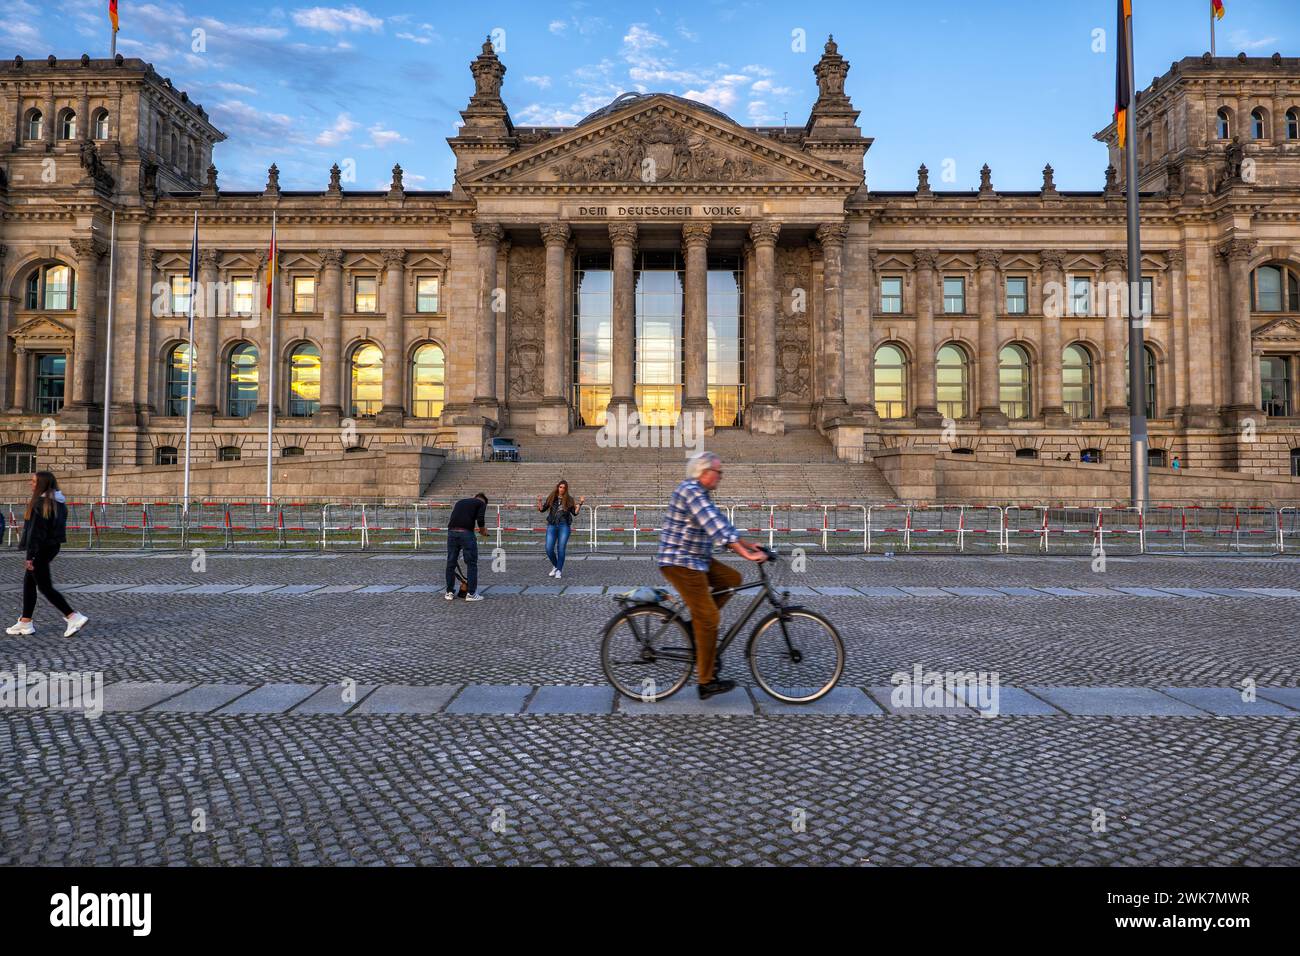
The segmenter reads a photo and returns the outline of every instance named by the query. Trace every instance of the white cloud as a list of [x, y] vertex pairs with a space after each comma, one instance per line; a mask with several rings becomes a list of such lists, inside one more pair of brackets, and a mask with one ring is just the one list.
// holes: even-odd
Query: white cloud
[[316, 145], [330, 147], [336, 146], [349, 136], [359, 125], [352, 120], [349, 114], [345, 112], [338, 115], [333, 125], [322, 131], [315, 139]]
[[518, 125], [529, 126], [569, 126], [574, 124], [587, 114], [568, 107], [539, 104], [529, 104], [515, 113], [515, 118]]
[[375, 148], [384, 148], [397, 143], [405, 143], [409, 141], [396, 131], [387, 129], [380, 123], [369, 127], [367, 131], [371, 138], [371, 145]]
[[1256, 39], [1252, 38], [1248, 30], [1234, 30], [1229, 35], [1229, 43], [1231, 48], [1240, 51], [1247, 51], [1265, 49], [1277, 46], [1279, 38], [1272, 36]]
[[524, 76], [525, 82], [532, 84], [542, 89], [547, 89], [551, 87], [552, 83], [551, 77], [547, 75], [539, 75], [535, 76]]
[[223, 92], [244, 94], [245, 95], [257, 95], [258, 91], [254, 88], [243, 84], [226, 81], [220, 81], [214, 83], [208, 84], [213, 88]]
[[565, 21], [559, 20], [554, 20], [549, 23], [548, 29], [553, 34], [559, 35], [564, 33], [567, 29], [568, 25]]
[[753, 83], [751, 89], [753, 93], [757, 93], [770, 94], [778, 96], [788, 96], [793, 92], [790, 87], [776, 86], [769, 80], [763, 79]]
[[365, 30], [372, 32], [382, 32], [383, 20], [356, 6], [349, 6], [344, 8], [316, 7], [295, 10], [292, 15], [293, 23], [302, 27], [331, 33], [354, 32]]
[[407, 40], [419, 44], [426, 45], [432, 43], [431, 38], [419, 36], [405, 32], [400, 32], [395, 35], [398, 39]]

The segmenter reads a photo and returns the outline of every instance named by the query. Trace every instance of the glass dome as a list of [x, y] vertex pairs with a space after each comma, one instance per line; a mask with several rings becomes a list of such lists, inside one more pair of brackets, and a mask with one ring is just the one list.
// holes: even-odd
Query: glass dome
[[669, 93], [652, 93], [626, 92], [621, 94], [608, 104], [584, 117], [577, 125], [580, 126], [638, 104], [655, 96], [661, 96], [693, 109], [702, 110], [730, 123], [736, 122], [720, 111], [706, 104]]

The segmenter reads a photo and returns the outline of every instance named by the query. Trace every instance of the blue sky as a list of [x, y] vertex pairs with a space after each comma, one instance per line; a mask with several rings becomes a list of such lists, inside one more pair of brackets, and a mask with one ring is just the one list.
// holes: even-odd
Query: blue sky
[[[404, 166], [407, 189], [450, 189], [453, 163], [446, 143], [473, 88], [467, 65], [490, 31], [504, 42], [505, 100], [517, 124], [570, 124], [625, 90], [668, 91], [710, 103], [746, 125], [804, 124], [816, 93], [812, 68], [830, 32], [852, 65], [847, 84], [865, 134], [877, 140], [868, 155], [868, 185], [880, 190], [913, 188], [918, 164], [928, 164], [935, 188], [975, 188], [981, 164], [991, 165], [995, 188], [1037, 189], [1044, 163], [1053, 163], [1059, 189], [1100, 189], [1106, 154], [1091, 136], [1106, 125], [1113, 106], [1115, 0], [933, 0], [788, 3], [765, 0], [694, 0], [688, 3], [564, 2], [557, 0], [463, 3], [369, 2], [272, 6], [250, 0], [120, 1], [119, 52], [147, 60], [204, 106], [230, 139], [215, 152], [222, 188], [262, 188], [269, 163], [279, 164], [282, 188], [325, 188], [331, 162], [354, 162], [357, 189], [386, 188], [394, 161]], [[32, 58], [108, 54], [107, 0], [10, 0], [0, 32], [0, 51]], [[1209, 49], [1209, 0], [1134, 0], [1138, 83], [1142, 88], [1180, 57]], [[1300, 3], [1295, 0], [1227, 0], [1228, 16], [1219, 26], [1219, 55], [1300, 55]], [[938, 176], [946, 159], [953, 159], [956, 181], [943, 184]], [[1093, 52], [1095, 29], [1107, 30], [1105, 53]], [[807, 37], [806, 51], [793, 50], [795, 30]]]

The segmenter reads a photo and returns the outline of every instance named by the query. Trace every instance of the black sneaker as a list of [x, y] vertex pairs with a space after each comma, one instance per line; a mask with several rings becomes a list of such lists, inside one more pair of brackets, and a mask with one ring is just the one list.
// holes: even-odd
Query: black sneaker
[[715, 679], [706, 684], [699, 685], [698, 690], [699, 696], [702, 700], [718, 694], [725, 693], [735, 688], [736, 684], [735, 681], [715, 678]]

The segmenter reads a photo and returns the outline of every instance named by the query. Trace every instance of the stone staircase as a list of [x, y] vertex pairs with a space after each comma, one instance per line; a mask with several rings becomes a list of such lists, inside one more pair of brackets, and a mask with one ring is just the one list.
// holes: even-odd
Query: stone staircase
[[[606, 448], [598, 446], [595, 429], [587, 429], [556, 437], [505, 433], [519, 442], [524, 460], [520, 463], [447, 461], [423, 493], [423, 497], [443, 502], [483, 492], [494, 502], [533, 502], [538, 495], [546, 495], [561, 478], [567, 480], [573, 493], [606, 502], [662, 502], [683, 477], [688, 451], [682, 448]], [[839, 461], [823, 435], [811, 429], [792, 431], [780, 439], [724, 429], [705, 440], [704, 448], [717, 452], [724, 461], [724, 478], [716, 494], [720, 500], [826, 502], [894, 501], [898, 497], [873, 462], [857, 464]]]

